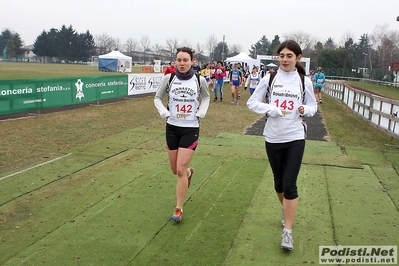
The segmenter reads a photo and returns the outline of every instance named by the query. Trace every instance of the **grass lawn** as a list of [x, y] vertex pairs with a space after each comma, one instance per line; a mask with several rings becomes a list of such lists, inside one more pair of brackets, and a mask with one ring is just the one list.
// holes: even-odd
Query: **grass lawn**
[[202, 136], [192, 163], [196, 170], [184, 206], [185, 214], [184, 219], [179, 225], [169, 220], [174, 206], [175, 179], [171, 173], [164, 145], [164, 130], [141, 126], [69, 149], [58, 155], [59, 159], [1, 180], [0, 207], [0, 265], [153, 265], [314, 265], [318, 263], [318, 248], [322, 245], [396, 245], [399, 239], [395, 231], [399, 222], [399, 189], [397, 185], [397, 174], [392, 165], [399, 157], [391, 152], [377, 153], [375, 149], [347, 149], [348, 155], [342, 154], [339, 147], [330, 142], [307, 141], [306, 151], [298, 182], [300, 201], [294, 227], [294, 250], [288, 253], [280, 250], [281, 232], [281, 210], [274, 192], [271, 170], [265, 158], [264, 143], [262, 136], [248, 136], [226, 133], [211, 137]]
[[355, 85], [369, 91], [374, 92], [392, 99], [399, 100], [399, 88], [394, 88], [386, 86], [373, 84], [371, 83], [359, 81], [347, 81], [346, 83]]
[[[119, 74], [114, 72], [103, 72], [98, 70], [98, 66], [85, 65], [75, 64], [52, 64], [34, 63], [12, 62], [0, 62], [0, 79], [18, 79], [41, 78], [53, 78], [64, 77], [87, 76], [91, 76], [112, 75]], [[138, 73], [141, 69], [133, 66], [134, 73]]]

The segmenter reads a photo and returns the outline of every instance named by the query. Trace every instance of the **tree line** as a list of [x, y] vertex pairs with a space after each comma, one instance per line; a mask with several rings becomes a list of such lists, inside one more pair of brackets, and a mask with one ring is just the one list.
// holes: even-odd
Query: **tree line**
[[[240, 44], [229, 44], [223, 40], [219, 41], [213, 33], [202, 43], [193, 44], [185, 40], [180, 41], [176, 38], [168, 38], [163, 45], [157, 43], [152, 45], [150, 39], [147, 35], [143, 36], [138, 40], [131, 38], [122, 43], [119, 38], [115, 38], [105, 33], [94, 37], [88, 30], [84, 33], [77, 33], [70, 24], [68, 28], [64, 25], [59, 29], [52, 28], [48, 31], [44, 31], [35, 39], [33, 51], [36, 55], [54, 57], [59, 60], [78, 61], [89, 61], [92, 56], [103, 54], [116, 49], [144, 62], [150, 53], [154, 59], [161, 59], [173, 60], [177, 48], [181, 46], [188, 46], [195, 50], [198, 61], [202, 62], [219, 61], [235, 55], [244, 50]], [[283, 35], [282, 39], [292, 39], [299, 43], [303, 51], [303, 57], [310, 57], [312, 69], [322, 66], [327, 75], [346, 76], [360, 76], [364, 78], [366, 74], [375, 79], [386, 79], [386, 73], [391, 63], [399, 61], [399, 31], [388, 31], [387, 25], [377, 26], [372, 34], [363, 33], [357, 41], [349, 32], [338, 45], [333, 38], [329, 38], [323, 42], [317, 41], [310, 35], [304, 32], [294, 32]], [[13, 33], [9, 30], [4, 30], [0, 36], [0, 51], [6, 50], [8, 58], [16, 58], [22, 56], [25, 51], [19, 33]], [[248, 52], [250, 56], [254, 58], [258, 55], [275, 55], [280, 42], [280, 35], [275, 35], [271, 41], [264, 35], [252, 46]], [[140, 52], [140, 57], [136, 56]]]

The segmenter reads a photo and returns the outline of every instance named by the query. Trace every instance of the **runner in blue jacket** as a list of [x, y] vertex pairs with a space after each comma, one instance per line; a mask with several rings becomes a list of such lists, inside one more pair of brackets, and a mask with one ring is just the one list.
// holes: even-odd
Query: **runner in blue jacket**
[[316, 99], [317, 102], [322, 103], [322, 99], [321, 90], [323, 87], [324, 82], [325, 84], [326, 79], [324, 73], [322, 73], [322, 68], [320, 67], [318, 67], [317, 71], [318, 71], [314, 76], [315, 87], [314, 88], [314, 92]]

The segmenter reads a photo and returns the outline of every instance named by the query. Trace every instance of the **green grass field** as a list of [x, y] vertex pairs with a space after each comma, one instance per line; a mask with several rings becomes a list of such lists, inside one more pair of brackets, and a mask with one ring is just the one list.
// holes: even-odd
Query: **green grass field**
[[[242, 104], [234, 107], [228, 102], [212, 103], [206, 118], [202, 121], [199, 145], [192, 162], [195, 172], [184, 208], [186, 214], [180, 225], [169, 221], [175, 202], [175, 178], [170, 172], [164, 140], [164, 123], [153, 106], [153, 97], [147, 97], [6, 121], [1, 122], [0, 155], [0, 265], [318, 265], [318, 249], [320, 245], [397, 245], [399, 238], [397, 232], [399, 217], [399, 186], [398, 180], [399, 158], [399, 141], [388, 137], [353, 114], [336, 101], [324, 96], [321, 108], [331, 142], [307, 141], [305, 155], [298, 182], [300, 201], [294, 228], [294, 249], [291, 253], [283, 252], [279, 246], [281, 239], [281, 212], [274, 191], [271, 171], [266, 159], [263, 137], [242, 134], [260, 117], [248, 111], [245, 104], [249, 93], [242, 90]], [[81, 70], [72, 68], [67, 75], [75, 76]], [[225, 95], [229, 95], [229, 86], [225, 86]], [[68, 72], [60, 66], [59, 73]], [[346, 154], [341, 151], [344, 146]]]
[[[75, 64], [53, 64], [33, 63], [11, 62], [0, 62], [0, 79], [16, 79], [39, 78], [51, 78], [64, 77], [87, 76], [91, 76], [112, 75], [119, 74], [114, 72], [103, 72], [98, 70], [98, 66], [85, 65]], [[134, 73], [138, 73], [142, 68], [133, 67]], [[121, 73], [120, 73], [122, 75], [126, 75]]]
[[0, 262], [5, 265], [66, 265], [305, 265], [318, 263], [318, 245], [396, 245], [399, 237], [395, 233], [399, 219], [399, 189], [397, 181], [398, 154], [387, 151], [378, 153], [373, 149], [347, 149], [348, 155], [343, 155], [335, 143], [308, 141], [299, 180], [300, 203], [294, 228], [295, 249], [290, 253], [284, 252], [278, 247], [281, 240], [280, 210], [274, 193], [271, 172], [265, 157], [262, 137], [226, 133], [211, 137], [200, 137], [200, 144], [192, 163], [196, 170], [184, 209], [186, 218], [179, 224], [169, 221], [174, 205], [174, 191], [175, 181], [169, 169], [162, 130], [155, 130], [144, 127], [137, 127], [109, 137], [67, 150], [48, 159], [59, 159], [21, 173], [10, 172], [5, 174], [12, 175], [1, 180], [0, 211], [2, 219], [0, 224], [2, 256]]

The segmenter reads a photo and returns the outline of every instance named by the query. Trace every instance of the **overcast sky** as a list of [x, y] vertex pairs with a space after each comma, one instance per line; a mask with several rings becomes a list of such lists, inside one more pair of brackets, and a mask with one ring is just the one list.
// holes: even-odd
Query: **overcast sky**
[[331, 36], [338, 45], [345, 35], [351, 34], [356, 42], [363, 33], [372, 34], [376, 27], [386, 24], [389, 31], [399, 31], [399, 23], [395, 20], [399, 15], [399, 0], [380, 0], [376, 1], [366, 0], [318, 0], [203, 0], [199, 1], [189, 0], [72, 0], [65, 1], [61, 0], [15, 0], [11, 1], [1, 0], [0, 30], [7, 29], [19, 33], [25, 45], [33, 44], [36, 38], [43, 30], [48, 31], [52, 28], [60, 29], [62, 25], [71, 26], [80, 34], [89, 30], [93, 36], [105, 33], [115, 38], [119, 38], [123, 44], [130, 36], [139, 42], [142, 36], [147, 35], [151, 41], [151, 45], [158, 44], [164, 46], [167, 38], [176, 38], [181, 42], [185, 41], [191, 43], [194, 49], [198, 42], [205, 45], [207, 38], [213, 33], [221, 42], [224, 34], [228, 45], [239, 44], [243, 47], [245, 52], [264, 35], [271, 41], [275, 35], [279, 35], [281, 40], [285, 34], [303, 31], [318, 40], [323, 42]]

